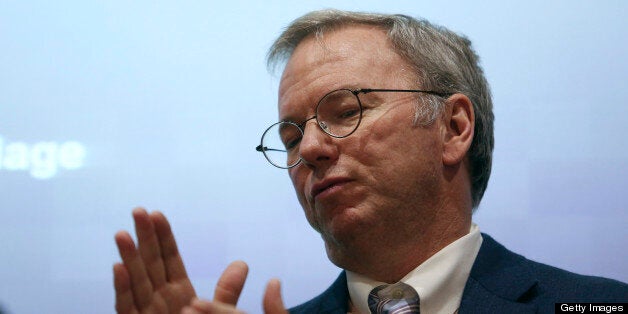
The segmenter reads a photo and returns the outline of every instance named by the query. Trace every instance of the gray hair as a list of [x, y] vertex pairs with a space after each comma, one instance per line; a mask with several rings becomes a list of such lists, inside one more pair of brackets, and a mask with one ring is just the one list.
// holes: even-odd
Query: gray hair
[[[322, 39], [324, 33], [352, 25], [370, 25], [378, 27], [386, 32], [395, 51], [411, 65], [416, 72], [422, 89], [432, 90], [447, 93], [462, 93], [472, 101], [475, 115], [474, 137], [468, 153], [472, 191], [473, 209], [477, 208], [486, 189], [490, 175], [494, 143], [492, 101], [490, 90], [479, 63], [479, 58], [471, 46], [470, 40], [443, 27], [432, 24], [426, 20], [418, 19], [403, 15], [391, 15], [351, 12], [335, 10], [322, 10], [309, 13], [293, 21], [276, 40], [269, 50], [267, 57], [267, 64], [270, 71], [275, 70], [278, 64], [286, 62], [302, 40], [312, 35]], [[415, 123], [429, 126], [442, 112], [444, 103], [442, 98], [434, 95], [426, 95], [422, 104], [417, 104]]]

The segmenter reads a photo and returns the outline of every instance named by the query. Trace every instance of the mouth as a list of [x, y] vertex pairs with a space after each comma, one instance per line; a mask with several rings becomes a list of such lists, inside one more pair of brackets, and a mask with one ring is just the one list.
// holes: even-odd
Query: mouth
[[311, 187], [310, 194], [312, 199], [319, 198], [327, 194], [331, 193], [339, 188], [343, 185], [351, 181], [350, 179], [346, 178], [330, 178], [332, 179], [327, 179], [315, 184]]

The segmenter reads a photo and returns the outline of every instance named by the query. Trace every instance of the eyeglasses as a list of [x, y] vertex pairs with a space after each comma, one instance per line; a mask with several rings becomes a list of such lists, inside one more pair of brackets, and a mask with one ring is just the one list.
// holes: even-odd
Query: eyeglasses
[[325, 94], [316, 105], [315, 115], [300, 123], [289, 121], [280, 121], [267, 128], [262, 135], [260, 145], [256, 146], [256, 151], [262, 152], [267, 160], [274, 166], [284, 169], [289, 169], [299, 164], [302, 159], [299, 152], [299, 144], [304, 134], [305, 124], [314, 118], [321, 130], [328, 135], [335, 138], [343, 138], [347, 137], [356, 131], [362, 119], [363, 111], [362, 103], [358, 95], [374, 92], [389, 92], [422, 93], [431, 94], [446, 98], [452, 94], [433, 91], [417, 90], [385, 89], [338, 89]]

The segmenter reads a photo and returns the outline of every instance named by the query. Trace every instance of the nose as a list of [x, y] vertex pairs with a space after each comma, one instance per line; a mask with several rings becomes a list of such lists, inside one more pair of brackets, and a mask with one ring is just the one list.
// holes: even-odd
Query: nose
[[305, 165], [311, 168], [314, 168], [322, 166], [326, 163], [334, 162], [338, 157], [338, 149], [334, 142], [334, 138], [325, 134], [314, 119], [310, 121], [307, 121], [303, 127], [303, 136], [299, 145], [299, 153]]

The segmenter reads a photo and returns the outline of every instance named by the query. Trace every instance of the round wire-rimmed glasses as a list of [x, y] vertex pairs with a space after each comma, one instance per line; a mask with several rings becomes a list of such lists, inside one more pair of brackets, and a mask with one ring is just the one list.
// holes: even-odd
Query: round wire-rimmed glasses
[[279, 121], [267, 128], [262, 135], [260, 143], [255, 150], [263, 153], [265, 157], [273, 166], [284, 169], [289, 169], [299, 164], [302, 159], [299, 152], [299, 144], [304, 134], [305, 124], [312, 119], [316, 119], [317, 124], [324, 133], [335, 138], [344, 138], [354, 133], [357, 129], [362, 119], [363, 110], [361, 101], [358, 95], [374, 92], [396, 92], [433, 94], [442, 97], [447, 97], [452, 94], [433, 91], [396, 89], [338, 89], [325, 94], [318, 102], [315, 111], [315, 115], [299, 123], [288, 121]]

